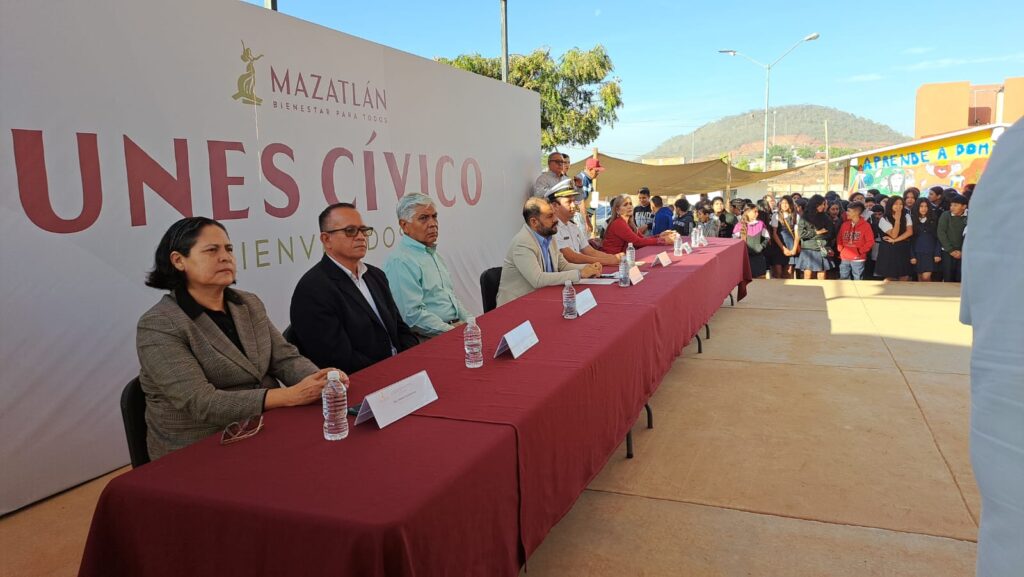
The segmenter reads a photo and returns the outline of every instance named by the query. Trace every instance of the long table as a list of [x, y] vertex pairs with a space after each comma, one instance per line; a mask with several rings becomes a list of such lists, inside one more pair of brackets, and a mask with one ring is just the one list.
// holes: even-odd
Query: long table
[[[517, 575], [519, 568], [607, 462], [681, 350], [738, 285], [741, 299], [751, 275], [745, 245], [730, 239], [711, 239], [711, 245], [672, 260], [670, 267], [649, 268], [644, 281], [634, 287], [589, 286], [600, 306], [576, 320], [561, 319], [561, 287], [542, 288], [478, 318], [484, 337], [484, 367], [465, 369], [460, 331], [453, 331], [352, 375], [351, 402], [425, 368], [440, 399], [380, 431], [372, 422], [353, 428], [345, 442], [323, 442], [319, 406], [267, 412], [263, 431], [254, 437], [225, 447], [214, 436], [110, 481], [98, 502], [79, 576], [316, 575], [402, 576], [423, 575]], [[518, 359], [492, 358], [501, 334], [530, 319], [540, 342]], [[638, 252], [649, 263], [660, 248], [651, 247]]]

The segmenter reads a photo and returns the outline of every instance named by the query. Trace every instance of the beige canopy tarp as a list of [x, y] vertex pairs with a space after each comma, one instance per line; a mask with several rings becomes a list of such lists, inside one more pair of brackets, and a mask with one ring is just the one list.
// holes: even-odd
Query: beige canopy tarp
[[[683, 194], [698, 194], [727, 189], [727, 185], [735, 188], [775, 177], [796, 169], [789, 169], [767, 172], [751, 172], [732, 167], [730, 176], [727, 162], [723, 159], [676, 165], [651, 165], [627, 161], [599, 153], [598, 157], [605, 170], [598, 175], [598, 184], [596, 188], [601, 194], [602, 200], [623, 193], [635, 194], [639, 188], [647, 186], [655, 195], [671, 196]], [[585, 159], [570, 166], [569, 175], [577, 175], [584, 169]]]

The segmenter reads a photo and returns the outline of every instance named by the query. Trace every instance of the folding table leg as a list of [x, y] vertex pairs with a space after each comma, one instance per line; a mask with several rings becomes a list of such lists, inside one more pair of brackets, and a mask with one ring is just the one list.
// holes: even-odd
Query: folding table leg
[[729, 296], [731, 306], [735, 306], [735, 301], [733, 296], [731, 292], [730, 292], [728, 296]]
[[698, 352], [699, 354], [703, 352], [702, 341], [702, 340], [699, 334], [693, 336], [697, 339], [698, 348]]
[[632, 431], [630, 430], [626, 436], [626, 458], [631, 460], [634, 456], [633, 449], [633, 444]]
[[710, 329], [709, 324], [706, 323], [705, 326], [705, 338], [709, 340], [710, 340]]
[[652, 409], [649, 403], [645, 403], [645, 410], [647, 414], [647, 429], [653, 429], [653, 416]]

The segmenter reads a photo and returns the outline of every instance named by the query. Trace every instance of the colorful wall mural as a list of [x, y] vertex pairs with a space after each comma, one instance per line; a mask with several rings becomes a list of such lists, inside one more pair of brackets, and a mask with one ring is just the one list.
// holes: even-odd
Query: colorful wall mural
[[877, 189], [884, 195], [900, 194], [911, 186], [923, 191], [935, 185], [962, 189], [965, 184], [977, 182], [987, 163], [994, 146], [993, 129], [998, 139], [1001, 128], [990, 129], [887, 151], [883, 153], [859, 157], [851, 163], [847, 188], [860, 190]]

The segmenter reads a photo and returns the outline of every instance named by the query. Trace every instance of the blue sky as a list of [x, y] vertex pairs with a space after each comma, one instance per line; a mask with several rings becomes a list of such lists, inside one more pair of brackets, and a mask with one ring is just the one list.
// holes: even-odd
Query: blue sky
[[[1010, 76], [1024, 76], [1024, 3], [1004, 0], [981, 4], [948, 1], [832, 3], [816, 2], [750, 2], [694, 3], [636, 0], [575, 3], [508, 0], [509, 52], [524, 53], [547, 46], [556, 56], [573, 47], [588, 49], [599, 43], [607, 48], [622, 82], [624, 104], [614, 128], [605, 127], [595, 145], [608, 154], [629, 158], [648, 152], [664, 140], [721, 117], [763, 107], [764, 71], [745, 59], [718, 54], [718, 49], [736, 49], [761, 62], [771, 62], [806, 35], [818, 31], [820, 39], [802, 44], [772, 70], [771, 105], [818, 104], [833, 107], [884, 123], [906, 134], [913, 135], [915, 90], [923, 83], [969, 80], [974, 84], [997, 83]], [[381, 0], [371, 3], [300, 0], [279, 0], [280, 12], [428, 58], [474, 52], [496, 57], [500, 52], [499, 0], [437, 0], [425, 2]]]

